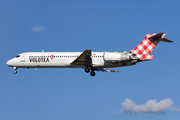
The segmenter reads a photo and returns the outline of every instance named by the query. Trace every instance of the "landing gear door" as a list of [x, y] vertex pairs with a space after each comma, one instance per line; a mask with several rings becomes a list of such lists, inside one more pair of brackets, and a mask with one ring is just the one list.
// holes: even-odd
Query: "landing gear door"
[[25, 54], [21, 54], [23, 55], [20, 55], [20, 60], [21, 62], [25, 62]]

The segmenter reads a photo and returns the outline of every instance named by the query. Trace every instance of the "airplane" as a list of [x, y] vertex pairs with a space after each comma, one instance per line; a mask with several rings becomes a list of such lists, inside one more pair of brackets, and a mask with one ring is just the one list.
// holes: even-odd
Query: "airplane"
[[6, 64], [9, 66], [14, 68], [14, 72], [16, 75], [17, 71], [17, 68], [47, 68], [80, 68], [84, 69], [86, 73], [90, 73], [91, 76], [95, 76], [95, 71], [112, 72], [121, 72], [119, 71], [107, 69], [108, 68], [121, 67], [135, 65], [139, 62], [153, 60], [153, 55], [150, 55], [150, 54], [160, 41], [167, 42], [171, 43], [172, 41], [165, 38], [165, 34], [163, 31], [162, 33], [154, 34], [147, 34], [143, 40], [138, 46], [131, 50], [127, 52], [91, 52], [91, 49], [88, 49], [83, 52], [43, 52], [45, 51], [39, 52], [27, 52], [19, 54], [14, 58], [10, 59]]

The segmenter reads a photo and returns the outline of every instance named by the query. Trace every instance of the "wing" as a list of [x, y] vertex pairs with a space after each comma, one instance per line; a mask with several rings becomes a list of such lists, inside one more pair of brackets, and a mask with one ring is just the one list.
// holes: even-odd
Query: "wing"
[[117, 71], [108, 69], [102, 68], [97, 68], [97, 71], [108, 72], [120, 72], [122, 71]]
[[92, 50], [88, 49], [84, 51], [78, 58], [74, 60], [71, 64], [78, 65], [92, 65], [91, 51]]

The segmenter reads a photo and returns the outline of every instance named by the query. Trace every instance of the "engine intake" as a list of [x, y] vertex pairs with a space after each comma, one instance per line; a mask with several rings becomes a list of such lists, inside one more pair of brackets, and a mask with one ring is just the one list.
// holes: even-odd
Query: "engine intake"
[[104, 53], [104, 56], [103, 57], [106, 62], [111, 62], [116, 63], [117, 62], [126, 61], [131, 59], [129, 55], [126, 53]]

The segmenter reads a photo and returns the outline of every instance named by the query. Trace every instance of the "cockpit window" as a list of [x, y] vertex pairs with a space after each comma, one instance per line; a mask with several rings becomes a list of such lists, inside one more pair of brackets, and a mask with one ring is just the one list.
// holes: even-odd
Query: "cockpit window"
[[17, 55], [16, 58], [20, 57], [20, 55]]

